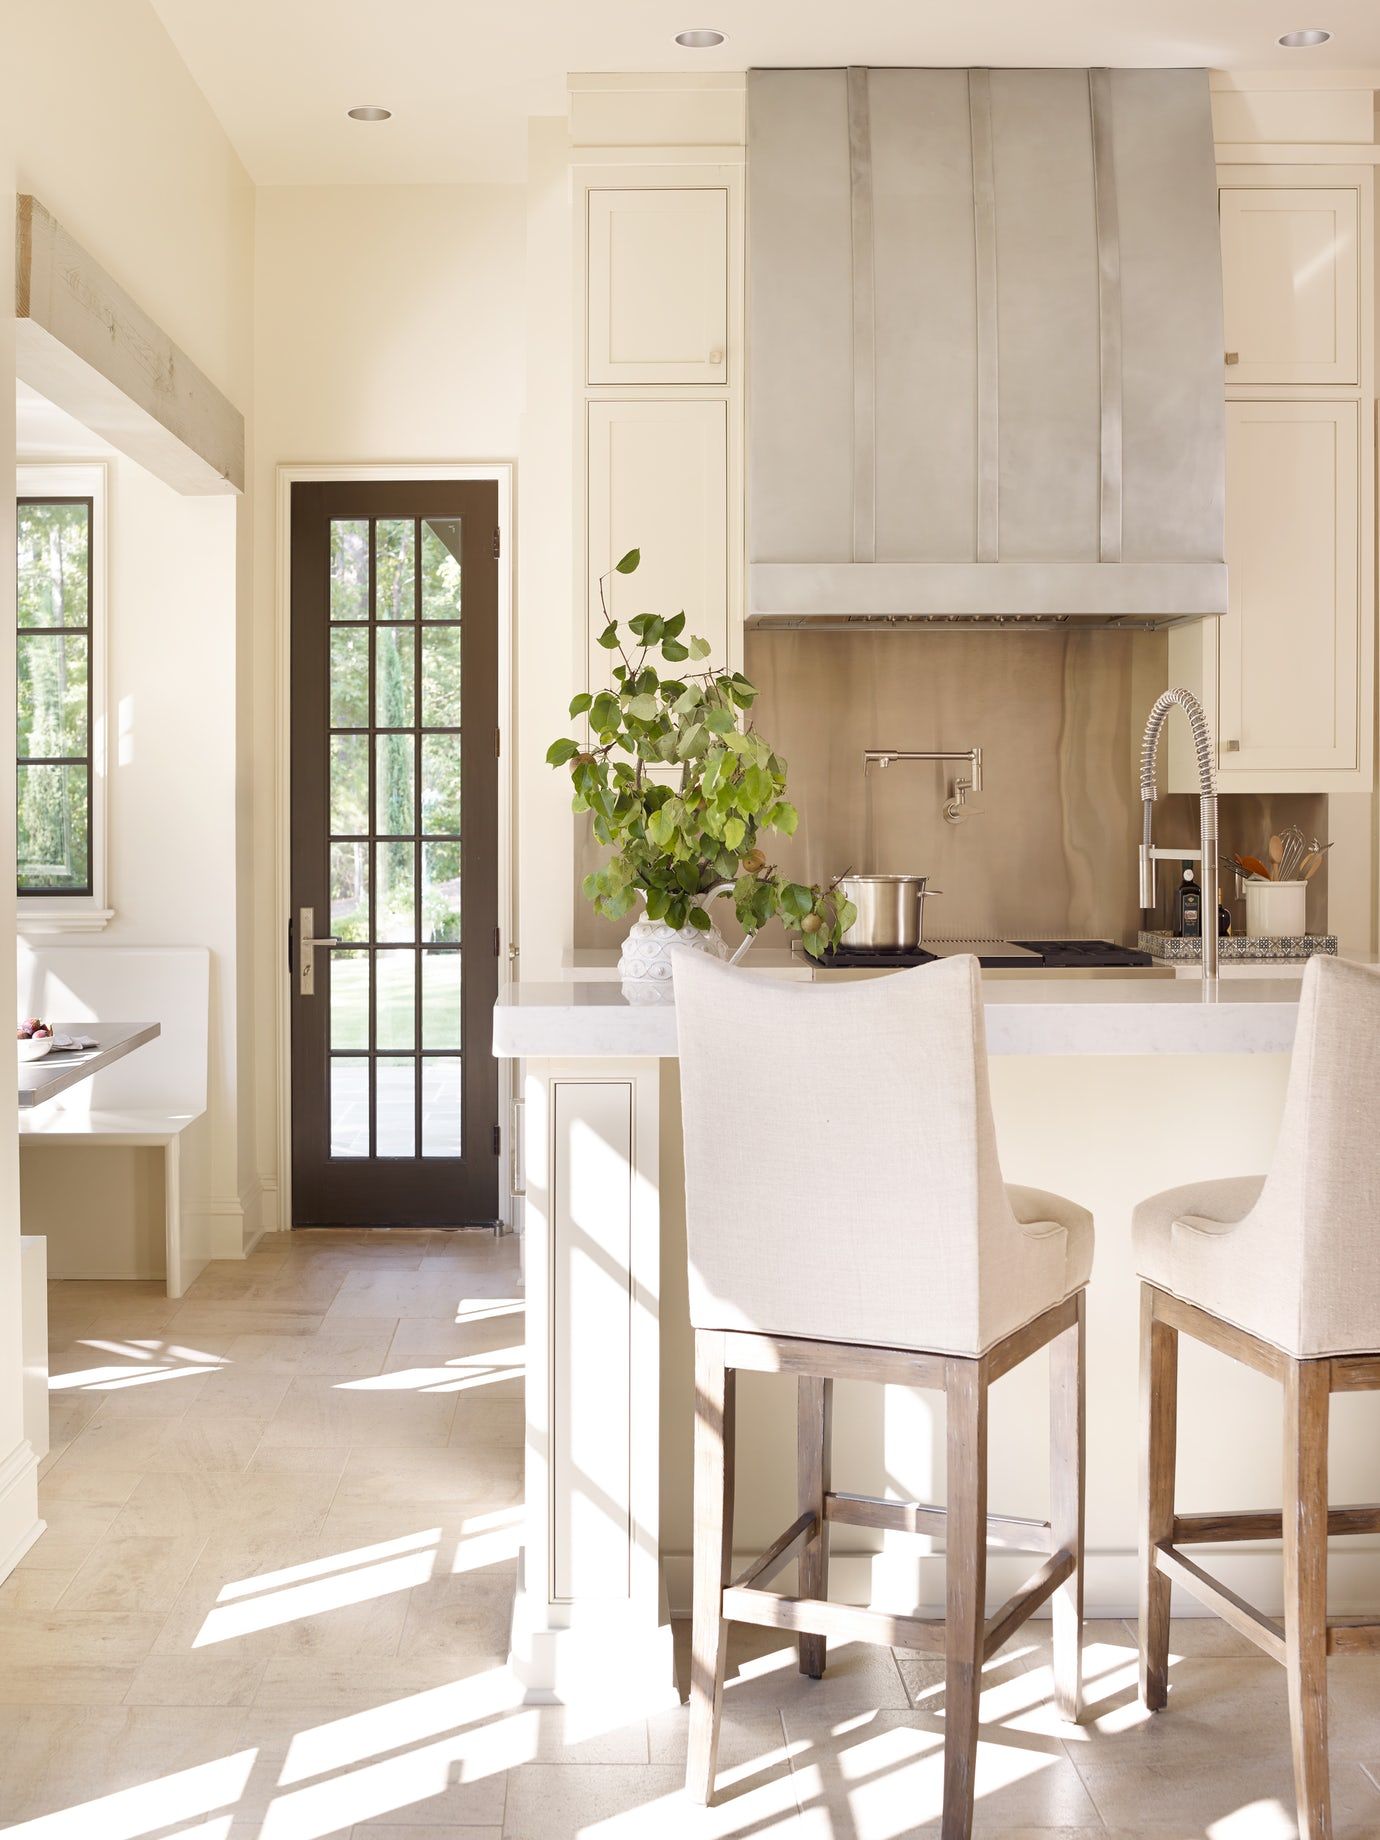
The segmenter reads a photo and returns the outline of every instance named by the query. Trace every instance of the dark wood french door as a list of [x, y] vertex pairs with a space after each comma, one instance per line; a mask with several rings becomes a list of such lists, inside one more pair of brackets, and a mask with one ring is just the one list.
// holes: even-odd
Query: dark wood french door
[[442, 1226], [494, 1221], [499, 1213], [498, 1067], [490, 1051], [491, 1012], [497, 989], [497, 487], [490, 482], [295, 483], [291, 503], [291, 991], [293, 1220], [295, 1225]]

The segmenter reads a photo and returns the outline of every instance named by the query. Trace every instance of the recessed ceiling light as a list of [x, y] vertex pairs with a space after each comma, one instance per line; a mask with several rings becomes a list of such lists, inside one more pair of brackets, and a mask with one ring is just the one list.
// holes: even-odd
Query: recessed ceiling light
[[384, 107], [376, 105], [363, 105], [350, 108], [347, 112], [350, 119], [365, 122], [377, 122], [387, 120], [391, 118], [392, 111]]
[[1306, 28], [1292, 31], [1280, 36], [1277, 42], [1282, 48], [1293, 49], [1317, 47], [1327, 42], [1333, 37], [1330, 31], [1320, 28]]
[[682, 47], [694, 49], [704, 49], [713, 48], [725, 42], [725, 34], [712, 28], [696, 28], [677, 33], [674, 41]]

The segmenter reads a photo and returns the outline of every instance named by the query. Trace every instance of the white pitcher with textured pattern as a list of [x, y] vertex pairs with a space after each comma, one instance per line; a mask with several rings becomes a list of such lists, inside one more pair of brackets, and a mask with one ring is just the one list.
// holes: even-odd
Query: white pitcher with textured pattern
[[[718, 959], [736, 964], [748, 950], [753, 936], [748, 934], [732, 953], [712, 919], [707, 930], [700, 930], [688, 924], [676, 929], [663, 920], [652, 920], [644, 912], [633, 924], [623, 944], [619, 964], [620, 977], [626, 983], [664, 985], [669, 996], [672, 978], [671, 947], [682, 946], [705, 952]], [[699, 897], [698, 904], [708, 915], [709, 903], [733, 888], [733, 882], [724, 881]]]

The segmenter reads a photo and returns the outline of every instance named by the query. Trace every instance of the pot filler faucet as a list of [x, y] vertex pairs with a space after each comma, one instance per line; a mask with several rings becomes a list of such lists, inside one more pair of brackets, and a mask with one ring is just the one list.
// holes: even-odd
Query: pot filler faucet
[[983, 788], [982, 773], [982, 751], [980, 747], [962, 751], [935, 750], [919, 751], [884, 749], [871, 749], [863, 751], [864, 775], [871, 765], [883, 769], [900, 762], [967, 762], [969, 769], [968, 777], [955, 777], [950, 798], [943, 807], [944, 821], [956, 825], [968, 817], [982, 814], [963, 809], [968, 793], [981, 793]]
[[[1192, 692], [1173, 687], [1159, 696], [1150, 713], [1141, 746], [1140, 786], [1143, 814], [1143, 838], [1139, 852], [1140, 900], [1143, 922], [1148, 925], [1155, 902], [1155, 861], [1164, 859], [1199, 860], [1204, 873], [1201, 936], [1203, 985], [1216, 986], [1220, 974], [1215, 879], [1209, 887], [1207, 870], [1216, 866], [1218, 826], [1215, 747], [1204, 711]], [[1200, 846], [1199, 850], [1156, 847], [1152, 842], [1153, 804], [1156, 798], [1156, 765], [1159, 736], [1171, 709], [1177, 704], [1184, 712], [1190, 725], [1200, 784]]]

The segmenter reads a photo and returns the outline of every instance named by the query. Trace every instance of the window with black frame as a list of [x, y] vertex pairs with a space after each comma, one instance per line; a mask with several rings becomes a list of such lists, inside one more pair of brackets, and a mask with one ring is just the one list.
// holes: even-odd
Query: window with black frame
[[17, 888], [20, 896], [87, 896], [93, 892], [92, 863], [92, 497], [19, 498], [17, 509]]

